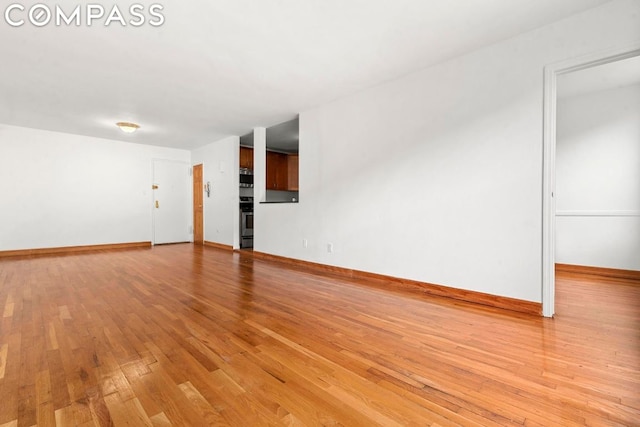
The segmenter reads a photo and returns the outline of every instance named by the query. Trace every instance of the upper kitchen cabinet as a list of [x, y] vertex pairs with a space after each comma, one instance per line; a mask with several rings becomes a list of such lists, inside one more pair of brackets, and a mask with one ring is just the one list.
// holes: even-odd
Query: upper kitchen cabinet
[[252, 170], [254, 169], [253, 156], [253, 148], [245, 147], [240, 145], [240, 168]]
[[266, 189], [270, 190], [287, 191], [298, 191], [298, 154], [288, 154], [269, 151], [266, 154]]
[[287, 169], [288, 175], [287, 180], [288, 182], [287, 186], [289, 191], [299, 191], [298, 179], [299, 181], [298, 174], [299, 163], [298, 160], [298, 154], [291, 154], [287, 156]]
[[253, 154], [254, 152], [253, 147], [254, 143], [253, 136], [253, 131], [247, 134], [240, 137], [239, 165], [240, 169], [248, 169], [253, 171], [254, 167], [254, 158]]
[[288, 155], [283, 153], [267, 151], [266, 156], [266, 189], [271, 190], [288, 191], [289, 189], [288, 174]]

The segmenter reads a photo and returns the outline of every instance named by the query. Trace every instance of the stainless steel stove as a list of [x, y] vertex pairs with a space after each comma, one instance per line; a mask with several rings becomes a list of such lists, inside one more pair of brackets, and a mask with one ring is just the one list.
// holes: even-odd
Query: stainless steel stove
[[240, 196], [240, 248], [253, 248], [253, 197]]

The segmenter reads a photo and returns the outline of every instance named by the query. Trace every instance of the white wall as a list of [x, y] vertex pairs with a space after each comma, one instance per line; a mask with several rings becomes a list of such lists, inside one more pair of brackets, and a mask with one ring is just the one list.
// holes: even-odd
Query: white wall
[[[542, 204], [542, 119], [543, 67], [547, 64], [640, 39], [640, 1], [626, 0], [609, 2], [603, 6], [410, 75], [403, 78], [300, 114], [300, 204], [257, 205], [255, 220], [255, 249], [263, 252], [537, 302], [541, 302]], [[327, 253], [327, 243], [333, 243], [334, 253]], [[309, 247], [303, 248], [302, 239], [308, 239]]]
[[640, 270], [640, 84], [563, 99], [558, 101], [557, 116], [556, 188], [557, 215], [556, 220], [556, 262], [561, 263], [633, 270]]
[[203, 164], [203, 181], [211, 183], [210, 197], [204, 196], [204, 239], [208, 241], [232, 246], [237, 249], [239, 245], [239, 178], [238, 174], [239, 162], [239, 137], [233, 136], [207, 145], [192, 152], [191, 160], [193, 165]]
[[10, 250], [147, 241], [152, 241], [152, 159], [190, 161], [189, 151], [142, 145], [82, 136], [4, 125], [0, 125], [0, 250]]

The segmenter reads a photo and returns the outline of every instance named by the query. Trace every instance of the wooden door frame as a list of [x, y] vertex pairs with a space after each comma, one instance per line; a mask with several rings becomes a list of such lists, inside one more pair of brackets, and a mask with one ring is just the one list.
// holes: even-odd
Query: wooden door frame
[[[203, 164], [192, 165], [192, 190], [193, 227], [193, 243], [199, 245], [204, 245], [204, 189], [203, 170]], [[200, 177], [199, 181], [196, 181], [196, 169], [200, 170]], [[201, 230], [201, 239], [197, 239], [197, 229]], [[200, 221], [197, 221], [197, 212], [201, 210]], [[198, 195], [200, 196], [200, 200], [198, 200]]]
[[555, 223], [555, 196], [556, 131], [557, 81], [557, 76], [633, 57], [640, 56], [640, 41], [629, 45], [610, 49], [548, 65], [544, 69], [543, 134], [543, 199], [542, 232], [542, 302], [543, 316], [552, 318], [555, 313], [555, 240], [556, 236]]

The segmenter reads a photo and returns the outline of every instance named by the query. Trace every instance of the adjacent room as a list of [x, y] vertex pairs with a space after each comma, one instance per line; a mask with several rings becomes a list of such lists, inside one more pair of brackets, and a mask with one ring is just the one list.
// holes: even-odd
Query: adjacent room
[[428, 0], [328, 2], [288, 0], [91, 3], [57, 2], [4, 4], [0, 26], [0, 302], [0, 426], [229, 425], [640, 426], [640, 3], [636, 0], [497, 0], [488, 2]]

